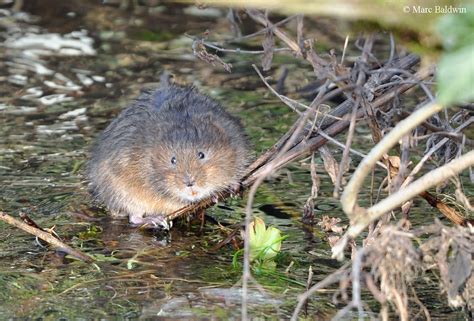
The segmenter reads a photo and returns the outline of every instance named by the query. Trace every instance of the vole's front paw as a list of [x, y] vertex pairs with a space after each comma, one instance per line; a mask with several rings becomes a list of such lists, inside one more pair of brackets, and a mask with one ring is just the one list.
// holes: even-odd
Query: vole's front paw
[[172, 226], [172, 221], [168, 221], [165, 216], [156, 214], [158, 215], [152, 215], [144, 217], [136, 216], [130, 216], [130, 223], [133, 225], [141, 227], [139, 228], [152, 229], [158, 229], [169, 230]]
[[241, 182], [237, 183], [236, 183], [231, 186], [230, 187], [230, 196], [233, 198], [242, 197], [244, 190], [244, 188]]

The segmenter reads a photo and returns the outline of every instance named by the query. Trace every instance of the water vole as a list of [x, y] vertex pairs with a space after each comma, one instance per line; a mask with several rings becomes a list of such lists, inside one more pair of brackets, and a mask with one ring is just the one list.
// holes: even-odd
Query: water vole
[[115, 118], [100, 136], [89, 161], [87, 173], [93, 195], [107, 206], [113, 216], [123, 217], [128, 216], [131, 223], [136, 224], [150, 223], [155, 224], [162, 224], [162, 215], [171, 213], [191, 203], [236, 186], [241, 178], [248, 159], [248, 143], [240, 122], [228, 113], [217, 103], [190, 87], [181, 87], [169, 84], [157, 90], [144, 92]]

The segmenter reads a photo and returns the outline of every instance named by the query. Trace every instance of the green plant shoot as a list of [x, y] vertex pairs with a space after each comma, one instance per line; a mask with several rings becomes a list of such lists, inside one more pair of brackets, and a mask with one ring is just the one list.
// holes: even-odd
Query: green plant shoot
[[273, 259], [279, 252], [281, 248], [282, 240], [285, 238], [281, 236], [281, 232], [278, 228], [272, 227], [266, 228], [265, 222], [261, 218], [257, 217], [251, 222], [249, 226], [250, 232], [250, 237], [249, 241], [250, 247], [250, 260], [251, 262], [257, 259], [261, 261], [268, 261]]

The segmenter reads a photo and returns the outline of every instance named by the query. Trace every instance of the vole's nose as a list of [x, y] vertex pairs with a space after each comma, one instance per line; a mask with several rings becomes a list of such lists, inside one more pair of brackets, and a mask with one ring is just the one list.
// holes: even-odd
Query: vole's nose
[[188, 175], [187, 174], [184, 178], [183, 182], [187, 187], [191, 187], [195, 185], [195, 180], [192, 176]]

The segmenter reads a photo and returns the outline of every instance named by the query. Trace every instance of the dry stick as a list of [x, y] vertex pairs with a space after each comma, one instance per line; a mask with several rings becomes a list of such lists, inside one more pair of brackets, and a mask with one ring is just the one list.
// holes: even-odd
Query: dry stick
[[[421, 125], [430, 131], [436, 134], [445, 136], [459, 143], [465, 142], [463, 143], [466, 145], [472, 147], [474, 147], [474, 140], [466, 138], [465, 135], [459, 134], [460, 133], [455, 133], [459, 127], [458, 127], [453, 131], [455, 132], [448, 132], [444, 131], [447, 129], [440, 127], [436, 126], [426, 121], [421, 124]], [[408, 115], [412, 114], [406, 111], [401, 111], [401, 114], [404, 118], [410, 116]], [[471, 120], [474, 117], [470, 117]]]
[[[353, 106], [351, 115], [349, 128], [345, 146], [341, 159], [334, 188], [333, 195], [335, 199], [339, 199], [339, 191], [341, 184], [342, 177], [344, 170], [347, 166], [349, 158], [349, 151], [353, 140], [355, 129], [357, 111], [359, 107], [362, 96], [362, 87], [366, 79], [366, 74], [361, 66], [356, 83], [356, 88], [357, 96]], [[361, 60], [363, 64], [367, 63], [368, 55], [372, 48], [374, 41], [374, 35], [372, 34], [366, 39], [363, 50]]]
[[[242, 316], [242, 320], [247, 320], [247, 300], [248, 282], [251, 276], [250, 271], [250, 242], [249, 244], [250, 234], [249, 227], [252, 215], [252, 207], [255, 194], [258, 188], [267, 176], [274, 172], [274, 168], [267, 165], [265, 171], [263, 171], [261, 176], [254, 181], [249, 191], [246, 209], [244, 244], [244, 262], [242, 280], [242, 305], [241, 310]], [[321, 102], [327, 88], [329, 81], [326, 81], [326, 83], [310, 105], [311, 109], [306, 111], [298, 120], [296, 128], [289, 138], [286, 140], [284, 145], [275, 157], [276, 159], [282, 155], [293, 146], [294, 141], [299, 138], [300, 134], [305, 127], [306, 123], [311, 116], [316, 114], [316, 108]], [[253, 67], [259, 75], [263, 78], [255, 64]]]
[[[286, 105], [291, 109], [297, 113], [301, 115], [301, 111], [296, 108], [297, 106], [301, 107], [305, 110], [312, 108], [300, 102], [278, 93], [266, 80], [259, 70], [256, 70], [258, 75], [270, 91], [282, 101]], [[333, 90], [326, 95], [322, 101], [330, 100], [332, 98], [347, 90], [353, 89], [356, 86], [352, 85], [346, 85], [348, 86], [341, 87]], [[330, 118], [334, 120], [341, 120], [341, 117], [334, 116], [330, 113], [324, 113], [317, 110], [316, 113], [319, 114], [323, 114], [324, 117]], [[334, 110], [338, 110], [337, 106]]]
[[[223, 48], [213, 44], [203, 41], [202, 40], [202, 39], [186, 35], [189, 38], [202, 41], [201, 43], [205, 46], [220, 52], [226, 52], [242, 54], [257, 54], [259, 55], [264, 53], [266, 51], [262, 50], [243, 50], [239, 48], [231, 49]], [[290, 49], [288, 48], [275, 48], [271, 50], [274, 52], [279, 52], [290, 51]]]
[[[353, 101], [351, 100], [346, 100], [329, 113], [336, 118], [339, 118], [349, 113], [352, 109]], [[392, 63], [394, 65], [398, 65], [399, 69], [409, 68], [415, 65], [419, 62], [419, 57], [415, 55], [411, 54], [403, 57], [399, 60]], [[427, 78], [434, 68], [433, 66], [429, 69], [425, 69], [426, 73], [420, 74], [421, 69], [413, 78], [417, 80]], [[382, 83], [387, 81], [391, 79], [396, 73], [390, 72], [380, 74], [380, 82]], [[333, 124], [335, 120], [331, 118], [326, 119], [320, 127], [324, 129], [324, 128], [329, 126]], [[387, 101], [393, 99], [393, 97], [389, 97]], [[411, 85], [409, 84], [402, 84], [405, 85]]]
[[[314, 273], [313, 272], [311, 264], [309, 267], [307, 280], [306, 287], [307, 292], [311, 286], [311, 284], [313, 281], [313, 277]], [[309, 301], [305, 301], [305, 305], [304, 303], [305, 309], [305, 313], [307, 316], [308, 309], [308, 305]]]
[[[325, 144], [327, 140], [319, 136], [315, 136], [304, 144], [300, 143], [293, 147], [290, 154], [286, 156], [286, 159], [281, 162], [278, 168], [282, 167], [287, 163], [299, 157], [306, 156]], [[405, 83], [397, 88], [393, 89], [382, 96], [372, 103], [372, 108], [380, 108], [398, 95], [412, 88], [416, 83]], [[342, 120], [335, 122], [331, 119], [327, 119], [321, 127], [325, 130], [325, 133], [331, 136], [335, 136], [342, 131], [349, 125], [349, 121]], [[434, 66], [429, 67], [421, 70], [413, 76], [418, 79], [425, 79], [433, 74]], [[343, 116], [343, 112], [349, 112], [350, 110], [351, 103], [345, 104], [349, 101], [346, 101], [334, 109], [332, 114]], [[246, 175], [249, 177], [243, 181], [243, 185], [251, 184], [259, 174], [259, 169], [250, 175]], [[361, 110], [359, 110], [356, 117], [363, 117], [365, 113]], [[417, 61], [414, 57], [410, 57], [411, 62]], [[323, 126], [326, 124], [335, 124], [332, 126]], [[272, 164], [271, 166], [276, 166]]]
[[426, 191], [419, 194], [419, 196], [420, 196], [426, 200], [432, 207], [436, 208], [451, 221], [455, 224], [458, 225], [468, 225], [466, 224], [470, 221], [464, 217], [460, 214], [454, 209], [443, 202], [437, 199], [437, 197]]
[[[275, 160], [267, 161], [273, 157], [290, 136], [288, 133], [283, 136], [271, 150], [265, 153], [253, 164], [247, 168], [252, 170], [247, 170], [241, 183], [244, 190], [249, 187], [261, 174], [267, 166], [274, 166], [275, 169], [279, 169], [297, 158], [306, 156], [313, 152], [326, 143], [327, 139], [321, 136], [316, 133], [315, 136], [304, 142], [300, 142], [294, 146], [284, 155]], [[372, 102], [372, 107], [384, 109], [383, 106], [400, 94], [414, 87], [417, 83], [405, 83], [400, 86], [389, 91]], [[169, 221], [185, 215], [190, 212], [193, 212], [213, 206], [216, 202], [211, 198], [207, 198], [195, 204], [189, 205], [166, 216]], [[326, 119], [321, 127], [326, 136], [335, 136], [346, 129], [350, 122], [344, 120], [335, 121], [332, 119]], [[424, 79], [433, 74], [434, 65], [427, 68], [423, 68], [413, 76], [417, 79]], [[343, 103], [331, 113], [343, 116], [343, 110], [348, 111], [347, 104]], [[222, 200], [230, 196], [231, 192], [222, 192], [218, 199]], [[414, 63], [418, 61], [416, 57], [412, 56], [405, 64]], [[360, 109], [356, 117], [364, 117], [364, 112]], [[292, 128], [294, 130], [300, 121], [299, 119]], [[258, 162], [258, 166], [254, 165]]]
[[[374, 73], [383, 72], [387, 72], [400, 73], [405, 75], [410, 78], [414, 77], [413, 76], [413, 74], [405, 70], [397, 68], [381, 68], [383, 69], [374, 72]], [[420, 81], [419, 84], [420, 87], [425, 93], [432, 103], [433, 102], [435, 101], [435, 98], [433, 94], [429, 88], [427, 87], [425, 83]]]
[[362, 261], [365, 254], [365, 249], [363, 248], [358, 251], [355, 259], [352, 266], [351, 276], [352, 280], [352, 294], [353, 298], [350, 304], [353, 307], [357, 307], [359, 316], [359, 320], [362, 320], [363, 314], [363, 310], [361, 296], [361, 283], [360, 285], [361, 278], [361, 273], [363, 268]]
[[297, 42], [301, 49], [302, 47], [303, 49], [303, 21], [304, 15], [302, 14], [298, 14], [297, 17], [296, 21], [297, 23]]
[[425, 120], [443, 109], [442, 105], [435, 103], [431, 103], [415, 111], [412, 115], [398, 123], [383, 139], [383, 140], [374, 147], [369, 154], [359, 165], [346, 187], [341, 199], [344, 211], [348, 216], [349, 218], [354, 219], [358, 216], [358, 212], [363, 211], [357, 204], [357, 195], [363, 183], [363, 180], [372, 169], [376, 161], [378, 161], [392, 146], [396, 144], [403, 135], [409, 132]]
[[309, 290], [302, 294], [298, 296], [298, 302], [292, 314], [291, 321], [296, 321], [301, 310], [307, 300], [316, 292], [332, 284], [340, 281], [343, 276], [347, 273], [347, 269], [351, 263], [348, 262], [334, 272], [329, 275], [319, 282], [312, 286]]
[[[431, 129], [436, 128], [430, 124], [426, 122], [420, 125], [433, 132], [434, 133], [415, 137], [411, 138], [415, 140], [420, 140], [428, 138], [434, 135], [444, 136], [445, 137], [460, 144], [464, 144], [465, 146], [474, 147], [474, 140], [469, 139], [463, 134], [458, 134], [448, 131], [439, 131], [433, 130]], [[410, 115], [407, 112], [407, 114], [403, 113], [406, 115]]]
[[409, 145], [410, 135], [406, 135], [402, 137], [400, 146], [401, 152], [400, 161], [400, 165], [396, 174], [393, 178], [391, 183], [390, 192], [393, 192], [398, 190], [401, 186], [406, 174], [410, 160], [409, 157]]
[[239, 37], [230, 39], [231, 40], [224, 41], [224, 43], [229, 43], [240, 42], [241, 40], [248, 39], [267, 32], [267, 31], [271, 29], [275, 26], [279, 26], [288, 22], [299, 16], [297, 15], [293, 15], [273, 24], [273, 26], [268, 27], [262, 29], [254, 33]]
[[[265, 79], [257, 67], [255, 70], [270, 91], [276, 96], [291, 109], [301, 115], [301, 112], [300, 112], [294, 108], [293, 103], [300, 105], [306, 109], [306, 110], [312, 108], [309, 106], [307, 106], [297, 101], [292, 100], [283, 95], [279, 94]], [[273, 156], [275, 156], [276, 152], [281, 145], [279, 141], [278, 143], [277, 144], [260, 157], [259, 156], [258, 162], [254, 162], [248, 169], [247, 172], [250, 173], [257, 169], [257, 168], [261, 166], [267, 161], [271, 160]], [[344, 149], [346, 146], [319, 129], [318, 134], [334, 144]], [[325, 95], [323, 101], [325, 101], [333, 97], [333, 95], [338, 94], [342, 91], [355, 87], [350, 85], [344, 88], [340, 88], [336, 89]], [[295, 126], [299, 123], [299, 119], [298, 121], [294, 123], [292, 128], [279, 140], [283, 142], [293, 133]], [[361, 157], [365, 157], [366, 155], [349, 147], [349, 151]], [[382, 162], [378, 162], [378, 165], [385, 169], [388, 169]], [[313, 132], [314, 128], [314, 122], [311, 123], [312, 127], [309, 131], [309, 135]], [[328, 116], [328, 114], [324, 114], [325, 117], [329, 117], [336, 118], [335, 116]], [[316, 114], [322, 113], [318, 110], [315, 110]], [[302, 140], [301, 138], [298, 138], [298, 142]], [[248, 176], [244, 176], [243, 179], [244, 179]], [[339, 121], [341, 119], [338, 117]], [[291, 104], [288, 102], [291, 101]], [[274, 147], [278, 146], [278, 148]]]
[[[298, 105], [303, 106], [305, 110], [312, 108], [297, 101], [290, 99], [287, 97], [278, 93], [265, 79], [261, 73], [257, 68], [256, 70], [257, 74], [259, 75], [261, 79], [270, 91], [276, 96], [291, 109], [301, 115], [301, 112], [296, 109], [293, 105]], [[260, 157], [258, 162], [254, 162], [251, 167], [248, 168], [247, 172], [252, 172], [262, 165], [266, 161], [270, 160], [275, 154], [275, 147], [278, 143], [277, 144]], [[339, 88], [332, 91], [324, 96], [324, 101], [328, 100], [337, 94], [345, 90], [351, 89], [356, 86], [348, 85], [347, 87]], [[319, 130], [318, 133], [329, 141], [342, 148], [345, 148], [345, 145], [336, 140], [323, 132], [324, 131]], [[286, 140], [293, 131], [298, 121], [297, 121], [289, 131], [280, 140], [284, 138], [286, 142]], [[349, 151], [361, 157], [365, 157], [366, 155], [349, 147]], [[331, 116], [330, 114], [323, 114], [325, 117], [329, 117], [335, 119], [341, 120], [340, 117]], [[309, 135], [313, 132], [314, 126], [314, 122], [311, 123], [312, 127], [309, 131]], [[382, 163], [378, 161], [378, 165], [386, 169], [386, 166]], [[318, 110], [315, 110], [317, 114], [323, 113]], [[333, 109], [337, 111], [337, 108]]]
[[[297, 158], [306, 156], [313, 152], [324, 144], [325, 144], [327, 140], [320, 136], [315, 136], [304, 142], [299, 143], [286, 153], [277, 159], [274, 159], [263, 166], [250, 175], [242, 182], [244, 186], [247, 186], [257, 179], [266, 166], [270, 166], [278, 169]], [[372, 103], [373, 108], [382, 108], [389, 101], [398, 95], [412, 88], [415, 84], [405, 84], [397, 88], [396, 88], [389, 92]], [[330, 136], [334, 136], [345, 130], [349, 125], [349, 121], [345, 120], [341, 120], [324, 130], [325, 133]], [[432, 68], [427, 68], [419, 71], [416, 75], [419, 79], [423, 79], [432, 73]], [[359, 110], [356, 117], [364, 117], [364, 110]]]
[[[431, 195], [428, 191], [420, 194], [430, 205], [436, 208], [444, 215], [450, 220], [454, 223], [460, 225], [464, 225], [469, 222], [460, 214], [455, 210], [443, 203], [438, 201], [435, 196]], [[418, 163], [410, 173], [401, 186], [403, 188], [410, 184], [415, 179], [415, 175], [420, 171], [425, 163], [431, 156], [434, 153], [446, 143], [450, 140], [448, 138], [444, 138], [429, 150]], [[452, 133], [458, 133], [469, 126], [470, 124], [474, 122], [474, 117], [471, 117], [455, 129]], [[406, 203], [401, 206], [405, 207], [407, 203]]]
[[[343, 251], [349, 240], [360, 234], [366, 227], [369, 223], [378, 218], [385, 213], [393, 209], [429, 188], [438, 184], [446, 180], [467, 168], [474, 165], [474, 151], [471, 151], [454, 160], [449, 163], [426, 174], [405, 188], [401, 189], [370, 208], [362, 211], [363, 215], [359, 214], [356, 218], [357, 220], [355, 224], [351, 226], [337, 244], [333, 248], [333, 256], [339, 259], [343, 259]], [[362, 208], [357, 209], [362, 210]]]
[[[292, 49], [295, 51], [296, 55], [301, 55], [299, 45], [289, 38], [285, 33], [280, 30], [273, 24], [262, 14], [258, 10], [250, 9], [247, 11], [252, 19], [266, 27], [272, 27], [273, 33], [284, 42]], [[419, 62], [419, 57], [411, 54], [404, 57], [392, 65], [397, 66], [401, 69], [410, 67]], [[329, 115], [339, 116], [341, 117], [349, 112], [353, 104], [352, 100], [348, 99], [332, 111]], [[304, 56], [316, 70], [316, 66], [323, 66], [327, 65], [327, 62], [319, 57], [312, 50], [311, 54]], [[383, 73], [379, 80], [381, 82], [389, 80], [394, 75], [398, 72], [394, 72], [392, 73]], [[335, 119], [326, 119], [324, 123], [321, 126], [323, 129], [334, 123]], [[339, 83], [336, 76], [330, 73], [326, 74], [337, 84]], [[385, 69], [391, 66], [384, 66]], [[424, 76], [420, 79], [426, 78]], [[392, 99], [393, 97], [388, 98]]]
[[[301, 56], [302, 53], [298, 44], [290, 38], [284, 32], [279, 29], [273, 24], [261, 13], [257, 10], [253, 9], [248, 9], [247, 12], [252, 19], [257, 22], [266, 27], [271, 27], [275, 35], [279, 38], [291, 48], [296, 56]], [[315, 70], [317, 66], [325, 66], [329, 64], [325, 60], [321, 58], [312, 51], [311, 54], [305, 55], [305, 59], [309, 61]], [[398, 68], [404, 69], [414, 65], [415, 63], [419, 62], [419, 57], [412, 54], [400, 59]], [[379, 81], [382, 82], [386, 81], [392, 77], [396, 72], [394, 73], [386, 73], [381, 76]], [[334, 82], [339, 85], [339, 83], [336, 78], [338, 78], [333, 74], [326, 71], [326, 75]], [[349, 104], [346, 108], [351, 108], [353, 102], [349, 101], [345, 101]], [[348, 113], [347, 111], [343, 111], [342, 115]], [[386, 68], [391, 66], [385, 66]]]
[[[345, 146], [345, 145], [339, 142], [339, 141], [328, 135], [323, 131], [321, 130], [317, 130], [318, 134], [324, 138], [329, 142], [341, 148], [342, 150]], [[355, 155], [356, 155], [362, 158], [366, 157], [366, 154], [352, 148], [349, 148], [349, 151]], [[387, 166], [383, 163], [379, 161], [377, 164], [378, 165], [382, 168], [386, 170], [387, 170]]]
[[361, 295], [361, 275], [363, 267], [362, 261], [364, 257], [366, 249], [363, 248], [356, 252], [358, 253], [353, 261], [351, 270], [352, 290], [352, 299], [344, 308], [339, 310], [337, 314], [331, 320], [339, 320], [343, 318], [352, 308], [357, 307], [358, 310], [359, 320], [363, 320], [363, 309]]
[[[248, 199], [246, 207], [244, 244], [244, 262], [242, 280], [242, 301], [241, 310], [242, 320], [246, 321], [248, 317], [247, 312], [247, 300], [248, 282], [251, 276], [250, 271], [250, 232], [249, 227], [251, 222], [253, 201], [256, 192], [258, 188], [267, 176], [274, 172], [274, 168], [270, 166], [266, 166], [266, 168], [262, 175], [253, 182], [248, 194]], [[306, 124], [307, 120], [315, 114], [315, 110], [325, 93], [329, 81], [328, 80], [311, 104], [312, 108], [304, 113], [303, 117], [300, 117], [298, 125], [293, 133], [286, 142], [275, 158], [277, 159], [293, 146], [294, 141], [298, 138], [300, 134], [303, 130]], [[259, 71], [256, 65], [252, 65], [257, 72]]]
[[351, 115], [349, 122], [349, 126], [345, 144], [343, 146], [343, 151], [342, 156], [340, 162], [338, 166], [337, 175], [334, 184], [333, 197], [338, 200], [339, 197], [339, 191], [341, 183], [342, 178], [346, 168], [348, 168], [349, 157], [349, 153], [351, 149], [352, 140], [353, 140], [358, 109], [360, 105], [360, 96], [358, 95], [354, 103]]
[[42, 230], [29, 225], [1, 211], [0, 212], [0, 220], [1, 220], [30, 234], [34, 235], [57, 248], [65, 252], [70, 255], [80, 259], [86, 262], [94, 262], [94, 259], [87, 255], [79, 251], [74, 249], [61, 241], [50, 234]]
[[403, 135], [409, 132], [413, 129], [420, 123], [443, 109], [443, 106], [433, 103], [425, 106], [415, 111], [412, 115], [398, 123], [370, 152], [367, 157], [363, 159], [354, 173], [351, 179], [347, 185], [341, 198], [343, 209], [347, 216], [352, 220], [359, 218], [366, 210], [358, 206], [357, 201], [357, 196], [365, 178], [374, 166], [375, 162], [379, 160], [392, 146], [396, 144]]
[[[431, 156], [434, 153], [445, 144], [450, 140], [448, 138], [444, 138], [435, 145], [427, 152], [410, 173], [403, 183], [401, 187], [405, 187], [409, 184], [414, 180], [415, 176], [422, 168], [425, 163]], [[473, 123], [474, 123], [474, 117], [471, 117], [468, 119], [454, 130], [454, 133], [458, 133], [469, 126]]]
[[298, 44], [291, 39], [286, 33], [279, 29], [273, 24], [262, 14], [258, 10], [254, 9], [246, 9], [247, 12], [251, 18], [261, 24], [267, 28], [271, 28], [276, 36], [286, 43], [294, 53], [297, 56], [302, 56], [302, 53]]

